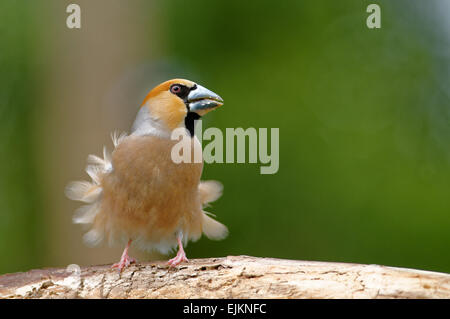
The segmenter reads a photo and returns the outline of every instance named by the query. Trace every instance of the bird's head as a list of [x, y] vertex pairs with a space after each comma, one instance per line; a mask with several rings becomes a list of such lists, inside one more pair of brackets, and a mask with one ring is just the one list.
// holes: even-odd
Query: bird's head
[[220, 96], [200, 85], [188, 80], [182, 79], [174, 79], [161, 83], [150, 91], [144, 100], [140, 111], [133, 127], [135, 130], [139, 130], [141, 126], [153, 125], [153, 129], [165, 130], [169, 132], [177, 128], [185, 126], [193, 137], [194, 122], [207, 113], [223, 105], [223, 101]]

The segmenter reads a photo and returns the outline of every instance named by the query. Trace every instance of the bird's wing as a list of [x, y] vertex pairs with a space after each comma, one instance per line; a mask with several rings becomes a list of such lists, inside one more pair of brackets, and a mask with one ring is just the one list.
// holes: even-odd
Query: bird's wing
[[[89, 204], [83, 206], [76, 210], [72, 221], [77, 224], [92, 224], [96, 216], [100, 209], [100, 204], [102, 191], [101, 182], [102, 178], [113, 170], [111, 154], [104, 146], [103, 151], [103, 158], [93, 155], [88, 155], [86, 170], [92, 181], [75, 181], [68, 184], [65, 190], [65, 193], [67, 197], [73, 200], [85, 202]], [[119, 134], [115, 131], [111, 136], [115, 149], [127, 136], [126, 132]], [[95, 236], [89, 231], [85, 236], [85, 241], [94, 245], [101, 241], [100, 236]]]
[[219, 198], [220, 198], [223, 192], [223, 186], [220, 182], [212, 180], [208, 180], [210, 181], [201, 181], [199, 185], [199, 190], [200, 200], [203, 206], [207, 206], [207, 204], [215, 201]]
[[[217, 181], [211, 180], [209, 181], [204, 181], [200, 182], [199, 187], [199, 194], [201, 203], [205, 207], [210, 203], [215, 201], [222, 196], [223, 189], [223, 185]], [[225, 238], [228, 234], [228, 230], [227, 227], [209, 216], [207, 215], [213, 215], [203, 210], [202, 229], [203, 232], [208, 238], [218, 240]]]

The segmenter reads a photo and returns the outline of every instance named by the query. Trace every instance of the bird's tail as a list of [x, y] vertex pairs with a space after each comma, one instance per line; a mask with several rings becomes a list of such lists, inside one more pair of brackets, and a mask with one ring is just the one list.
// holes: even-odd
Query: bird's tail
[[[203, 206], [208, 206], [208, 204], [217, 200], [222, 194], [223, 190], [223, 186], [220, 182], [211, 180], [209, 181], [202, 181], [199, 185], [199, 189], [200, 199]], [[228, 235], [228, 231], [227, 227], [209, 216], [208, 217], [209, 212], [203, 212], [202, 230], [205, 235], [210, 239], [219, 240], [224, 238]]]

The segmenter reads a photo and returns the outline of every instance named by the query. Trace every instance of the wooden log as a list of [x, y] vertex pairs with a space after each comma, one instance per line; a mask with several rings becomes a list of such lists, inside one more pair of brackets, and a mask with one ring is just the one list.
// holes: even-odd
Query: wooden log
[[243, 256], [229, 256], [224, 258], [196, 259], [175, 268], [169, 268], [164, 261], [133, 264], [120, 274], [109, 265], [82, 267], [72, 265], [66, 269], [43, 269], [0, 276], [0, 298], [371, 298], [450, 298], [450, 274], [418, 270], [374, 265], [289, 260]]

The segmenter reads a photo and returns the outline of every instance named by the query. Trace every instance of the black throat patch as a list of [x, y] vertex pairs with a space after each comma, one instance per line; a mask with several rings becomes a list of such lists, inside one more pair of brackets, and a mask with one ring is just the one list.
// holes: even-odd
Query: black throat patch
[[191, 137], [194, 137], [194, 128], [195, 120], [196, 120], [200, 119], [200, 115], [194, 112], [188, 112], [185, 118], [185, 126], [188, 131], [189, 131]]

